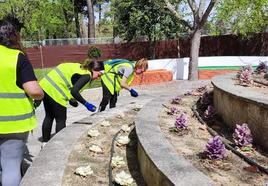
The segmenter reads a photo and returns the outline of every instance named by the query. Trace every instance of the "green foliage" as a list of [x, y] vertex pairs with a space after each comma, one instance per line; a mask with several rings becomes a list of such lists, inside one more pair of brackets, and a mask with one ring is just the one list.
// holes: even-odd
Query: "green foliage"
[[111, 0], [111, 14], [114, 19], [114, 28], [115, 34], [128, 41], [134, 40], [144, 35], [149, 41], [153, 41], [163, 39], [170, 39], [175, 38], [178, 34], [183, 28], [176, 24], [174, 16], [168, 11], [164, 7], [163, 1], [155, 0]]
[[47, 38], [63, 38], [75, 36], [75, 27], [73, 19], [74, 19], [74, 6], [72, 1], [68, 0], [15, 0], [6, 0], [6, 3], [1, 3], [0, 10], [0, 18], [8, 14], [14, 15], [19, 19], [25, 23], [25, 29], [22, 29], [22, 38], [25, 40], [41, 40]]
[[98, 48], [95, 46], [90, 46], [88, 50], [88, 54], [87, 52], [89, 58], [97, 58], [101, 57], [102, 53], [102, 51]]
[[228, 32], [239, 34], [246, 36], [251, 34], [250, 33], [262, 32], [267, 29], [268, 21], [268, 0], [223, 0], [217, 8], [216, 18], [213, 20], [214, 28], [214, 33], [222, 34]]

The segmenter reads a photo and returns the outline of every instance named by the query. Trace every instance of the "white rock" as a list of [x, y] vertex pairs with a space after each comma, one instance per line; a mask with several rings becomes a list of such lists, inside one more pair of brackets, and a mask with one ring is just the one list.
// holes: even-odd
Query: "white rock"
[[97, 145], [93, 145], [88, 149], [91, 151], [97, 153], [101, 153], [104, 151]]
[[117, 144], [118, 146], [127, 145], [130, 141], [131, 140], [127, 137], [129, 136], [119, 136], [117, 140]]
[[112, 157], [112, 161], [111, 164], [113, 168], [117, 167], [118, 168], [126, 164], [125, 163], [123, 160], [123, 157], [117, 156], [114, 157]]
[[107, 127], [112, 125], [110, 124], [109, 121], [104, 120], [101, 124], [101, 126]]
[[115, 175], [115, 182], [123, 186], [130, 186], [133, 182], [134, 181], [130, 174], [125, 173], [125, 171], [121, 171], [121, 172]]
[[85, 177], [88, 175], [94, 174], [93, 173], [93, 172], [90, 166], [90, 165], [86, 166], [82, 166], [77, 168], [76, 167], [75, 174]]
[[125, 132], [129, 132], [130, 131], [130, 127], [127, 126], [129, 125], [124, 124], [126, 125], [122, 125], [121, 130]]
[[91, 129], [89, 130], [87, 135], [90, 137], [96, 137], [100, 135], [99, 131], [96, 129]]

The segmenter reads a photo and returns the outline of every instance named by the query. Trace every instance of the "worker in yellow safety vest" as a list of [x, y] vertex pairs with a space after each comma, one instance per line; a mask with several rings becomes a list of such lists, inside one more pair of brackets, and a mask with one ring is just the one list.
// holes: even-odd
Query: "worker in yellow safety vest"
[[104, 66], [104, 72], [102, 76], [101, 75], [101, 79], [103, 94], [102, 100], [99, 107], [99, 112], [104, 111], [107, 105], [110, 103], [110, 108], [112, 108], [116, 106], [117, 98], [118, 94], [122, 88], [128, 90], [133, 97], [137, 97], [138, 95], [137, 91], [132, 88], [130, 88], [129, 84], [133, 81], [135, 73], [136, 74], [141, 74], [147, 70], [148, 68], [148, 63], [147, 59], [143, 58], [136, 62], [132, 62], [128, 60], [124, 59], [116, 59], [108, 60], [103, 62]]
[[2, 186], [19, 186], [21, 179], [21, 165], [26, 147], [26, 143], [29, 132], [35, 128], [37, 123], [32, 99], [40, 100], [43, 98], [44, 94], [36, 79], [32, 66], [26, 55], [22, 52], [20, 42], [20, 32], [22, 25], [19, 20], [11, 16], [8, 16], [0, 20], [0, 80], [1, 84], [0, 89], [0, 163], [2, 171], [1, 175], [2, 177]]
[[93, 112], [97, 109], [94, 105], [88, 102], [81, 96], [80, 92], [88, 88], [92, 80], [97, 79], [101, 74], [100, 70], [103, 70], [103, 64], [99, 62], [91, 62], [87, 61], [87, 62], [81, 65], [80, 63], [63, 63], [59, 65], [53, 69], [42, 79], [41, 78], [40, 84], [45, 93], [43, 101], [45, 110], [45, 117], [42, 126], [42, 132], [43, 142], [42, 147], [50, 140], [53, 121], [55, 118], [56, 122], [56, 133], [63, 129], [66, 125], [67, 114], [67, 107], [68, 101], [73, 106], [78, 106], [78, 102], [84, 105], [89, 111]]

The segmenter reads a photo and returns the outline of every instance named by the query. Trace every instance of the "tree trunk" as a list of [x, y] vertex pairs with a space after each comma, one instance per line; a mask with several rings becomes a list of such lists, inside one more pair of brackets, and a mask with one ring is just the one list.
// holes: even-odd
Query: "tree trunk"
[[81, 38], [80, 25], [79, 20], [79, 16], [77, 8], [74, 8], [75, 22], [76, 34], [77, 38]]
[[88, 16], [88, 37], [91, 38], [95, 38], [95, 30], [94, 17], [94, 13], [92, 0], [87, 0]]
[[266, 30], [262, 35], [262, 45], [260, 55], [263, 56], [267, 56], [268, 54], [268, 28], [267, 26]]
[[198, 30], [195, 30], [192, 36], [191, 41], [190, 57], [189, 62], [189, 73], [188, 80], [198, 80], [198, 60], [200, 44], [201, 36], [201, 29], [196, 29]]
[[178, 58], [180, 58], [180, 38], [178, 38], [177, 46], [178, 52]]

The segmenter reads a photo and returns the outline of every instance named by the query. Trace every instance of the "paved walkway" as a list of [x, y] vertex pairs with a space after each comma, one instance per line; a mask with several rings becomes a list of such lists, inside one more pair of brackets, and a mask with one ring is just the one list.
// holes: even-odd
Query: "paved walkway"
[[[123, 90], [121, 94], [118, 99], [117, 107], [122, 107], [127, 104], [138, 102], [141, 106], [151, 99], [152, 99], [157, 95], [166, 94], [170, 94], [170, 92], [174, 92], [174, 94], [179, 93], [178, 84], [183, 81], [173, 81], [168, 83], [151, 85], [143, 85], [135, 87], [138, 91], [140, 95], [137, 99], [130, 96], [128, 91]], [[36, 114], [38, 122], [38, 126], [30, 136], [29, 135], [28, 147], [30, 154], [30, 156], [33, 160], [37, 156], [41, 149], [41, 141], [40, 141], [42, 134], [41, 132], [42, 124], [45, 114], [43, 104], [42, 104], [36, 109]], [[78, 121], [91, 115], [92, 113], [86, 110], [86, 109], [83, 105], [79, 104], [79, 106], [75, 108], [70, 106], [67, 110], [67, 120], [66, 124], [67, 126], [71, 124], [76, 121]], [[83, 92], [83, 96], [90, 102], [96, 105], [99, 104], [102, 97], [102, 91], [100, 87], [95, 89], [91, 89]], [[55, 129], [55, 122], [52, 129], [53, 133]]]

